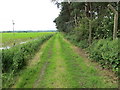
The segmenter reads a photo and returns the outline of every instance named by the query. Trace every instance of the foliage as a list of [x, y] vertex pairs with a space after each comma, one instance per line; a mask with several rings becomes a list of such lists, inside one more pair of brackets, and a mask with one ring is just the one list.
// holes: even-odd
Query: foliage
[[20, 69], [25, 65], [26, 61], [26, 60], [30, 59], [31, 56], [34, 55], [34, 54], [38, 49], [41, 44], [45, 41], [49, 39], [52, 35], [48, 35], [48, 36], [40, 38], [37, 40], [32, 41], [28, 43], [21, 45], [8, 49], [2, 50], [2, 59], [3, 67], [2, 71], [4, 72], [8, 72], [12, 70], [15, 70], [16, 71]]
[[[90, 26], [91, 26], [92, 31], [91, 34], [91, 38], [94, 39], [95, 39], [112, 38], [114, 21], [114, 15], [112, 11], [108, 9], [108, 6], [106, 6], [110, 3], [106, 2], [94, 2], [90, 3], [86, 2], [87, 3], [83, 2], [78, 3], [74, 2], [69, 3], [65, 2], [62, 2], [61, 5], [61, 11], [59, 15], [54, 21], [55, 22], [57, 27], [59, 31], [67, 33], [75, 32], [74, 34], [78, 36], [78, 43], [80, 40], [87, 39], [88, 39], [90, 34]], [[110, 4], [117, 10], [117, 3], [111, 2]], [[90, 11], [89, 7], [90, 9], [89, 4], [91, 4], [91, 9]], [[88, 26], [90, 25], [89, 24], [90, 20], [92, 25]], [[91, 18], [90, 16], [89, 14], [91, 14]]]
[[92, 58], [92, 60], [100, 63], [103, 68], [109, 68], [114, 70], [112, 71], [118, 71], [118, 67], [120, 66], [120, 57], [118, 57], [118, 55], [120, 52], [118, 48], [118, 40], [111, 41], [110, 39], [104, 40], [106, 39], [102, 39], [98, 41], [96, 41], [90, 46], [88, 50], [90, 55], [90, 58]]
[[[111, 41], [111, 40], [113, 37], [114, 18], [114, 13], [109, 9], [108, 8], [108, 4], [111, 4], [115, 10], [119, 12], [118, 8], [120, 8], [120, 4], [118, 4], [115, 2], [109, 2], [111, 3], [105, 2], [78, 2], [80, 3], [73, 2], [69, 2], [71, 3], [64, 2], [66, 3], [61, 3], [61, 10], [60, 14], [55, 20], [56, 25], [59, 31], [64, 33], [64, 36], [73, 43], [78, 46], [84, 48], [89, 48], [89, 53], [91, 58], [95, 61], [97, 60], [97, 61], [101, 63], [102, 67], [107, 68], [111, 68], [115, 71], [118, 71], [119, 59], [117, 56], [118, 54], [118, 45], [117, 41], [119, 40]], [[120, 30], [118, 30], [117, 35], [120, 36]], [[89, 40], [89, 44], [88, 46], [88, 42]], [[118, 23], [120, 21], [119, 19]], [[120, 26], [120, 25], [118, 26], [119, 28]], [[92, 45], [90, 44], [93, 43]], [[120, 17], [119, 18], [120, 20]]]
[[[64, 37], [70, 41], [71, 42], [75, 45], [84, 49], [84, 48], [87, 48], [89, 45], [88, 45], [88, 40], [87, 39], [80, 40], [81, 39], [80, 36], [77, 35], [75, 34], [64, 34]], [[79, 33], [78, 33], [79, 34]], [[79, 38], [79, 39], [78, 38]], [[79, 41], [78, 41], [79, 40]]]

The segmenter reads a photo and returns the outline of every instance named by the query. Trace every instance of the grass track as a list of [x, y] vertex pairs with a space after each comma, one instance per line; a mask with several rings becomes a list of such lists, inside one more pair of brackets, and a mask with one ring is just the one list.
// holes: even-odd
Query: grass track
[[97, 69], [93, 66], [88, 66], [82, 57], [79, 56], [73, 49], [71, 44], [65, 41], [61, 35], [60, 34], [56, 34], [48, 41], [47, 42], [41, 50], [42, 54], [40, 55], [39, 62], [32, 66], [28, 67], [28, 69], [24, 70], [22, 75], [20, 76], [19, 80], [16, 84], [15, 87], [20, 88], [20, 87], [39, 88], [104, 88], [117, 87], [117, 84], [116, 84], [109, 82], [104, 82], [106, 81], [104, 77], [102, 76], [101, 75], [98, 69]]

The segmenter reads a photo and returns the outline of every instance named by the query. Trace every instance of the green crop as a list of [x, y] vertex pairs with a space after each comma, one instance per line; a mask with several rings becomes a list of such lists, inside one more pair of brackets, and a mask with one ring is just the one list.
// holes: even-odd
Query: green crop
[[1, 40], [0, 45], [2, 42], [2, 46], [10, 46], [14, 44], [12, 43], [16, 43], [16, 44], [23, 41], [35, 39], [35, 38], [44, 36], [45, 35], [49, 35], [54, 33], [52, 32], [31, 32], [29, 33], [0, 33], [0, 38], [2, 41]]

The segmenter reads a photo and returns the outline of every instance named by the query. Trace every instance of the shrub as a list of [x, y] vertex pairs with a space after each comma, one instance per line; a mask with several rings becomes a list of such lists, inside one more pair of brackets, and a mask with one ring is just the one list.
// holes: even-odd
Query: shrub
[[90, 56], [91, 59], [92, 57], [92, 60], [99, 62], [103, 68], [110, 68], [114, 71], [118, 71], [118, 67], [120, 64], [120, 57], [118, 57], [118, 55], [120, 52], [118, 48], [118, 40], [103, 39], [100, 40], [96, 41], [88, 48], [88, 49]]
[[81, 37], [73, 33], [69, 34], [66, 34], [63, 36], [75, 45], [82, 48], [87, 48], [88, 46], [88, 40], [86, 39], [82, 40], [78, 39], [80, 40], [77, 39]]

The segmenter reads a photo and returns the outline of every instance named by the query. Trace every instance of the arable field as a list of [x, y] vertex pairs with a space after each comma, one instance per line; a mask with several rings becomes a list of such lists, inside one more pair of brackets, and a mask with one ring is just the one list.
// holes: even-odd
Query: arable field
[[16, 44], [20, 44], [18, 43], [23, 42], [28, 40], [32, 40], [38, 37], [43, 37], [41, 36], [48, 35], [53, 33], [55, 32], [28, 32], [24, 33], [0, 33], [0, 39], [3, 41], [0, 42], [0, 46], [2, 43], [3, 48], [5, 46], [10, 46], [14, 44], [15, 43]]
[[91, 62], [88, 58], [84, 56], [82, 51], [78, 50], [80, 49], [78, 48], [65, 39], [64, 39], [63, 35], [58, 33], [59, 34], [55, 34], [41, 46], [38, 48], [37, 52], [29, 62], [28, 60], [26, 67], [20, 70], [20, 72], [18, 72], [18, 71], [20, 68], [21, 67], [17, 68], [17, 73], [16, 71], [17, 74], [13, 77], [12, 82], [8, 80], [7, 82], [3, 82], [3, 83], [5, 86], [3, 87], [22, 88], [116, 88], [118, 87], [118, 83], [117, 78], [113, 73], [108, 71], [109, 70], [104, 70], [99, 67], [97, 63]]

